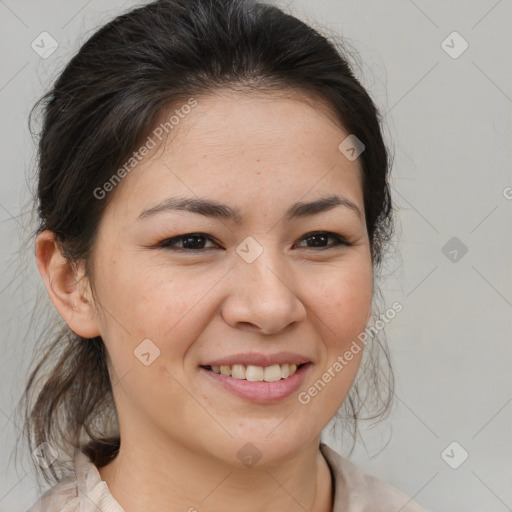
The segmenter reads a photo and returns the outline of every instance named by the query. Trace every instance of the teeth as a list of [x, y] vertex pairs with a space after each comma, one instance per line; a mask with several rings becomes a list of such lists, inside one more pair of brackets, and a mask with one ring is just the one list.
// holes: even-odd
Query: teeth
[[239, 364], [235, 364], [231, 366], [211, 366], [213, 372], [239, 379], [250, 381], [259, 381], [274, 382], [290, 376], [296, 372], [297, 368], [297, 364], [286, 364], [278, 365], [278, 364], [267, 367], [256, 366], [252, 365], [247, 366]]
[[[239, 379], [245, 379], [246, 377], [246, 371], [244, 366], [239, 364], [236, 364], [231, 366], [231, 370], [229, 374], [233, 377]], [[229, 366], [223, 368], [226, 368], [229, 370]]]

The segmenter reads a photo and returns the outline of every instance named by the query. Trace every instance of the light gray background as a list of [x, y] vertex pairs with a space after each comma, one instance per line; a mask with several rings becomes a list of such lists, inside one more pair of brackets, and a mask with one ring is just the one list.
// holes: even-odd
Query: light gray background
[[[307, 20], [312, 18], [343, 35], [360, 54], [362, 65], [357, 73], [384, 114], [386, 138], [394, 147], [393, 196], [399, 211], [399, 255], [388, 264], [391, 275], [382, 286], [388, 305], [399, 300], [405, 308], [388, 326], [387, 335], [397, 380], [396, 403], [392, 417], [372, 430], [363, 429], [363, 439], [352, 458], [367, 471], [395, 485], [431, 510], [512, 511], [512, 354], [511, 218], [512, 200], [505, 198], [507, 187], [512, 187], [511, 162], [511, 0], [468, 0], [429, 2], [422, 0], [306, 0], [278, 4]], [[87, 0], [0, 0], [0, 91], [1, 125], [0, 256], [2, 267], [0, 286], [1, 355], [0, 362], [0, 511], [24, 511], [41, 495], [27, 464], [14, 466], [13, 449], [19, 426], [13, 412], [23, 386], [38, 323], [30, 318], [38, 292], [46, 300], [31, 250], [19, 257], [20, 223], [27, 216], [20, 208], [30, 198], [26, 177], [34, 163], [34, 144], [26, 128], [29, 109], [90, 32], [135, 2]], [[59, 48], [45, 60], [32, 50], [31, 42], [45, 30], [59, 42]], [[443, 41], [456, 30], [470, 45], [458, 58], [451, 58], [442, 47]], [[468, 252], [453, 263], [441, 250], [453, 236], [467, 247]], [[461, 445], [448, 453], [455, 462], [464, 448], [470, 456], [458, 469], [452, 469], [440, 455], [453, 440]], [[460, 40], [446, 43], [460, 49]], [[340, 450], [329, 436], [324, 440]]]

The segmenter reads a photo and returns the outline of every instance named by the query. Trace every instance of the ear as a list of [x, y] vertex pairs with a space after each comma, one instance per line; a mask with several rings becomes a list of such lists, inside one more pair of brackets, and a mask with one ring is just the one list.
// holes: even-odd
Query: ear
[[61, 252], [54, 233], [48, 229], [37, 235], [35, 251], [36, 262], [49, 296], [56, 309], [67, 324], [76, 334], [85, 338], [92, 338], [100, 335], [96, 318], [94, 304], [88, 280], [84, 276], [84, 270], [82, 262], [72, 267], [67, 261]]

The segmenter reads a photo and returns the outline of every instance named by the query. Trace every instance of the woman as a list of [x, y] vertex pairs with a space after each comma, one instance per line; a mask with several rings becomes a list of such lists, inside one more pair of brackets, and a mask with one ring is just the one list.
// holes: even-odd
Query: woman
[[[160, 0], [131, 11], [102, 27], [85, 43], [44, 98], [44, 122], [39, 145], [37, 264], [50, 298], [66, 325], [28, 381], [26, 396], [37, 397], [27, 409], [26, 432], [46, 481], [57, 481], [30, 510], [50, 512], [206, 511], [422, 511], [421, 507], [396, 488], [369, 475], [319, 440], [324, 428], [343, 406], [355, 424], [362, 404], [355, 376], [363, 373], [368, 389], [381, 381], [374, 351], [381, 345], [363, 334], [373, 312], [374, 277], [392, 230], [392, 209], [388, 182], [389, 160], [374, 104], [352, 72], [340, 49], [306, 24], [272, 6], [239, 0]], [[376, 416], [385, 414], [390, 403], [384, 399]], [[66, 472], [65, 453], [74, 462]], [[42, 370], [55, 357], [49, 372]]]

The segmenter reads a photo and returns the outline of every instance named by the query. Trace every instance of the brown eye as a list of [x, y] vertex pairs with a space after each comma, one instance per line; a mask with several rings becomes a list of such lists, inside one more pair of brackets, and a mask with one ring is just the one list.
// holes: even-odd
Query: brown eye
[[[301, 240], [305, 240], [311, 244], [306, 247], [309, 248], [315, 248], [328, 249], [340, 245], [344, 245], [348, 246], [353, 245], [339, 235], [329, 232], [319, 232], [313, 232], [306, 235], [301, 238]], [[331, 238], [336, 242], [332, 244], [328, 244], [327, 242]]]
[[[206, 249], [210, 249], [214, 248], [213, 246], [207, 247], [206, 245], [209, 241], [218, 246], [215, 242], [212, 237], [202, 233], [190, 233], [166, 239], [159, 243], [158, 247], [164, 248], [170, 250], [176, 251], [201, 252]], [[319, 249], [323, 250], [342, 245], [349, 246], [352, 244], [336, 233], [318, 231], [320, 232], [313, 232], [303, 236], [300, 240], [306, 242], [308, 246], [298, 246], [310, 249]], [[330, 238], [335, 243], [328, 243]]]
[[[199, 233], [191, 233], [170, 238], [163, 241], [158, 244], [160, 247], [173, 250], [178, 250], [193, 251], [197, 252], [205, 248], [206, 241], [213, 241], [212, 238], [207, 235]], [[181, 243], [183, 247], [176, 247], [176, 245]]]

